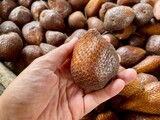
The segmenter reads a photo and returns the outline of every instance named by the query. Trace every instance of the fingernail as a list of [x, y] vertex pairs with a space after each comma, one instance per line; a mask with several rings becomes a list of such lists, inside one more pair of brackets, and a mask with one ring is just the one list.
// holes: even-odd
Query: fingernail
[[118, 53], [119, 62], [121, 62], [121, 58], [119, 54]]

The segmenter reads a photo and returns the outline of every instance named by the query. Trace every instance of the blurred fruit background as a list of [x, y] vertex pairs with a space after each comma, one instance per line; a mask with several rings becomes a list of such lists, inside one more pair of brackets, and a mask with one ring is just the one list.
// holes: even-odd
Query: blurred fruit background
[[110, 38], [111, 42], [121, 57], [121, 67], [119, 68], [119, 72], [127, 68], [134, 68], [138, 74], [137, 78], [123, 89], [118, 95], [100, 105], [90, 113], [82, 118], [82, 120], [160, 120], [160, 42], [160, 0], [36, 0], [1, 0], [0, 3], [0, 74], [0, 94], [2, 94], [5, 89], [14, 79], [20, 73], [35, 59], [45, 54], [59, 46], [68, 42], [74, 37], [79, 38], [85, 34], [88, 29], [97, 29], [101, 35], [106, 35]]

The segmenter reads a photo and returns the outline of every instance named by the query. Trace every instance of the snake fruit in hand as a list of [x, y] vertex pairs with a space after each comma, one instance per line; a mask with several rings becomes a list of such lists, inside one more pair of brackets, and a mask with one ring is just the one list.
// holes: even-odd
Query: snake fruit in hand
[[109, 81], [115, 77], [118, 71], [119, 67], [119, 61], [118, 56], [114, 48], [106, 39], [102, 37], [98, 31], [94, 29], [91, 29], [79, 39], [74, 48], [72, 57], [71, 62], [71, 74], [74, 80], [81, 88], [89, 90], [98, 90], [104, 88]]

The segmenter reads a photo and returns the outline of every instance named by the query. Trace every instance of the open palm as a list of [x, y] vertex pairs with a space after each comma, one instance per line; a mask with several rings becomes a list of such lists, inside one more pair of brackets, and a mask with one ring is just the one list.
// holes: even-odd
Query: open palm
[[135, 79], [136, 75], [135, 71], [131, 69], [126, 70], [117, 75], [117, 78], [110, 83], [107, 87], [98, 91], [91, 92], [87, 92], [80, 88], [74, 83], [70, 73], [69, 65], [69, 57], [72, 52], [74, 46], [77, 40], [72, 40], [71, 42], [67, 43], [52, 51], [44, 56], [37, 59], [20, 74], [10, 85], [3, 94], [0, 99], [0, 119], [7, 120], [78, 120], [88, 113], [100, 104], [105, 101], [116, 95], [124, 88], [125, 84], [128, 84], [131, 80]]

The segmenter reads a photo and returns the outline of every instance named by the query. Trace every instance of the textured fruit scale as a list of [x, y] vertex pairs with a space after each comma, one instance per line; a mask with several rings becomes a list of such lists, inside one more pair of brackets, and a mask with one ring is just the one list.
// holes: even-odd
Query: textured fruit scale
[[101, 36], [99, 32], [94, 29], [92, 29], [82, 36], [76, 44], [74, 48], [71, 63], [71, 73], [74, 80], [81, 88], [89, 90], [98, 90], [104, 87], [111, 79], [115, 77], [118, 71], [119, 67], [119, 61], [118, 56], [114, 48], [106, 39]]

